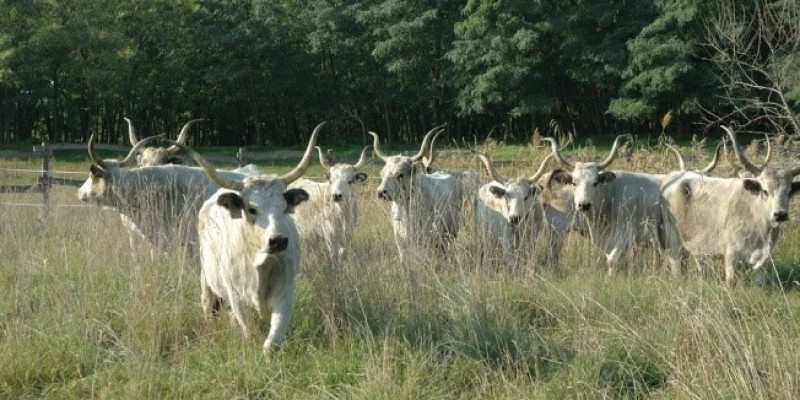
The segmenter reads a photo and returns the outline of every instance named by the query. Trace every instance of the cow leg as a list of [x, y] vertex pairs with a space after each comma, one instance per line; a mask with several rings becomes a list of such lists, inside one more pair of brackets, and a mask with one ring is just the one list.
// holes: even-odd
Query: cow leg
[[271, 301], [272, 305], [272, 312], [270, 322], [270, 331], [263, 345], [263, 352], [265, 357], [269, 358], [270, 354], [284, 339], [292, 316], [294, 304], [295, 291], [294, 284], [291, 283], [284, 286], [278, 298]]
[[245, 339], [249, 339], [252, 335], [253, 329], [252, 329], [250, 320], [246, 314], [246, 307], [242, 300], [233, 293], [231, 289], [228, 289], [228, 298], [230, 301], [232, 319], [236, 321], [242, 330], [243, 336]]
[[207, 284], [204, 271], [201, 270], [200, 277], [201, 301], [204, 317], [208, 321], [212, 320], [213, 315], [216, 315], [219, 310], [220, 305], [217, 296], [213, 294], [210, 288]]
[[727, 286], [732, 286], [735, 282], [735, 266], [736, 258], [734, 252], [732, 248], [727, 248], [724, 256], [725, 272], [725, 281]]

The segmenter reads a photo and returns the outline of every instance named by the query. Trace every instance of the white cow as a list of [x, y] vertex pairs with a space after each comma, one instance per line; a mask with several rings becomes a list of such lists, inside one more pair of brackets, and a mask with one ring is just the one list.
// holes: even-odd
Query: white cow
[[[178, 146], [173, 145], [168, 148], [158, 147], [153, 147], [141, 148], [136, 154], [137, 161], [139, 166], [151, 166], [171, 164], [180, 164], [184, 161], [175, 155], [179, 150]], [[193, 119], [186, 123], [181, 130], [176, 141], [179, 144], [185, 145], [189, 135], [189, 130], [192, 125], [204, 119]], [[129, 133], [129, 139], [132, 146], [136, 146], [140, 141], [137, 136], [136, 131], [130, 119], [124, 118], [128, 125]]]
[[669, 256], [673, 273], [679, 273], [681, 266], [682, 250], [686, 251], [696, 258], [707, 256], [724, 256], [726, 284], [732, 284], [735, 279], [735, 264], [742, 260], [756, 270], [756, 283], [762, 283], [766, 276], [763, 266], [769, 258], [778, 238], [780, 224], [789, 219], [788, 205], [790, 197], [800, 188], [800, 183], [792, 181], [800, 172], [800, 165], [778, 170], [765, 165], [761, 167], [754, 165], [737, 146], [734, 133], [729, 128], [722, 126], [732, 141], [733, 149], [739, 163], [754, 177], [750, 178], [718, 178], [690, 175], [668, 181], [662, 188], [665, 218], [669, 221], [667, 225], [667, 241], [669, 245]]
[[293, 311], [295, 295], [295, 279], [302, 265], [298, 231], [290, 215], [296, 206], [309, 198], [308, 193], [299, 188], [289, 189], [288, 185], [298, 179], [309, 165], [321, 123], [313, 132], [302, 160], [292, 171], [282, 176], [265, 174], [247, 177], [242, 181], [226, 179], [196, 152], [186, 148], [214, 182], [222, 187], [204, 203], [199, 213], [198, 225], [201, 253], [201, 301], [205, 317], [210, 318], [213, 313], [217, 296], [226, 300], [245, 337], [250, 337], [257, 329], [249, 315], [248, 308], [255, 309], [261, 319], [271, 313], [269, 334], [263, 344], [263, 351], [266, 357], [284, 339]]
[[415, 247], [433, 245], [442, 250], [457, 236], [461, 224], [460, 217], [462, 194], [458, 180], [454, 175], [444, 172], [423, 173], [425, 169], [420, 162], [425, 154], [431, 137], [440, 128], [434, 128], [426, 134], [419, 152], [413, 156], [396, 155], [388, 156], [381, 151], [378, 134], [369, 132], [374, 138], [374, 153], [386, 163], [381, 172], [381, 182], [377, 190], [378, 197], [391, 203], [391, 218], [396, 244], [401, 262], [405, 258], [409, 249]]
[[300, 179], [291, 184], [290, 188], [300, 188], [306, 191], [310, 197], [309, 201], [300, 208], [295, 211], [294, 217], [302, 239], [308, 243], [324, 243], [332, 259], [336, 262], [341, 262], [346, 247], [353, 235], [358, 223], [359, 213], [357, 195], [350, 185], [364, 183], [368, 177], [366, 173], [358, 171], [366, 164], [367, 145], [362, 151], [360, 158], [355, 164], [340, 163], [330, 164], [318, 146], [320, 164], [326, 169], [327, 182], [317, 182], [307, 179]]
[[556, 170], [552, 172], [548, 187], [554, 182], [572, 185], [574, 190], [572, 194], [574, 207], [585, 218], [591, 239], [594, 245], [606, 254], [609, 275], [613, 275], [616, 270], [616, 265], [623, 252], [633, 243], [661, 244], [660, 238], [663, 232], [663, 223], [660, 207], [660, 183], [661, 177], [650, 174], [606, 170], [616, 158], [622, 139], [630, 135], [621, 135], [616, 138], [610, 153], [603, 162], [577, 162], [573, 164], [565, 160], [556, 146], [552, 148], [557, 161], [573, 171]]
[[544, 159], [536, 172], [532, 176], [507, 179], [496, 170], [489, 159], [484, 154], [479, 154], [478, 158], [482, 161], [492, 181], [480, 187], [478, 191], [478, 196], [475, 200], [473, 217], [478, 235], [481, 239], [502, 247], [505, 264], [513, 265], [515, 261], [515, 254], [524, 243], [533, 247], [542, 225], [543, 219], [543, 211], [538, 199], [538, 193], [542, 190], [537, 184], [539, 179], [543, 174], [548, 161], [553, 157], [552, 153]]
[[[94, 135], [89, 138], [88, 149], [92, 163], [89, 177], [77, 191], [79, 200], [115, 209], [121, 216], [123, 221], [129, 229], [142, 237], [152, 246], [151, 250], [162, 249], [173, 240], [188, 246], [191, 254], [193, 247], [188, 245], [196, 241], [196, 218], [202, 202], [216, 192], [217, 187], [201, 168], [178, 165], [164, 165], [135, 168], [126, 168], [133, 163], [139, 148], [159, 137], [151, 137], [138, 142], [124, 160], [118, 162], [102, 160], [96, 153], [94, 146]], [[247, 175], [239, 172], [219, 171], [227, 179], [240, 181]]]

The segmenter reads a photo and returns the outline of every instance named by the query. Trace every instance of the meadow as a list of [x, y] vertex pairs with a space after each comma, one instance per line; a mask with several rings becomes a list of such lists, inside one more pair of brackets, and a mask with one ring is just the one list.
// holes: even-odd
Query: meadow
[[[86, 399], [205, 398], [346, 398], [350, 399], [489, 398], [505, 399], [618, 398], [688, 399], [737, 398], [791, 399], [800, 397], [800, 293], [797, 282], [800, 269], [800, 210], [795, 200], [769, 269], [777, 285], [756, 288], [747, 269], [737, 270], [738, 285], [724, 286], [721, 261], [676, 278], [669, 274], [666, 259], [653, 249], [637, 247], [625, 255], [618, 275], [606, 276], [605, 257], [584, 238], [573, 234], [566, 243], [558, 270], [543, 265], [545, 236], [533, 241], [515, 268], [506, 267], [499, 254], [480, 255], [485, 242], [474, 234], [468, 215], [452, 252], [445, 258], [419, 255], [398, 263], [387, 205], [374, 195], [381, 160], [375, 159], [366, 169], [372, 178], [358, 188], [362, 221], [342, 265], [335, 265], [314, 243], [305, 243], [295, 311], [286, 342], [268, 361], [261, 355], [262, 336], [246, 342], [224, 314], [208, 324], [202, 317], [197, 263], [176, 252], [149, 257], [144, 250], [132, 252], [126, 231], [115, 212], [79, 204], [74, 187], [55, 187], [46, 219], [41, 207], [13, 205], [18, 203], [41, 204], [41, 194], [4, 194], [0, 203], [0, 398]], [[506, 176], [530, 174], [547, 150], [497, 144], [487, 147]], [[636, 146], [613, 164], [615, 169], [654, 172], [672, 171], [677, 164], [662, 147]], [[485, 182], [486, 174], [469, 154], [451, 150], [440, 153], [439, 166], [476, 171]], [[88, 171], [88, 158], [54, 162], [57, 170]], [[589, 146], [567, 150], [565, 154], [600, 158], [608, 149]], [[710, 148], [690, 158], [691, 149], [683, 147], [690, 168], [703, 167], [709, 160]], [[795, 149], [774, 153], [773, 164], [797, 162]], [[4, 161], [0, 167], [37, 168], [36, 161]], [[713, 174], [730, 177], [735, 171], [726, 159]], [[265, 170], [283, 172], [289, 164], [263, 164]], [[1, 183], [16, 183], [21, 177], [0, 175]], [[307, 176], [322, 175], [316, 161]], [[349, 149], [346, 159], [355, 160], [360, 149]]]

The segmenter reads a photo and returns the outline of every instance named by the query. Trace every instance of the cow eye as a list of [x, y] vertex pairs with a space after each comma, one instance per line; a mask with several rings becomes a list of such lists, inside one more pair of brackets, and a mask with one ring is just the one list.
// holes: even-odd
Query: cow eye
[[526, 194], [524, 198], [524, 200], [528, 200], [530, 198], [530, 194]]
[[257, 214], [257, 210], [256, 208], [251, 206], [251, 207], [248, 208], [248, 213], [252, 215], [256, 215]]
[[405, 174], [402, 173], [398, 174], [397, 179], [403, 179], [404, 175]]

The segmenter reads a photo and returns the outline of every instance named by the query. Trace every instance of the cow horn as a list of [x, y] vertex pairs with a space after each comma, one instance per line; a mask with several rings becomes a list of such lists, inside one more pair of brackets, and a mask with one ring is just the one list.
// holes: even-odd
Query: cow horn
[[546, 157], [545, 158], [541, 163], [538, 170], [531, 176], [528, 178], [528, 182], [533, 185], [544, 173], [547, 164], [554, 156], [553, 152]]
[[506, 182], [506, 178], [501, 175], [494, 167], [492, 163], [487, 156], [479, 152], [477, 155], [480, 160], [481, 160], [487, 171], [491, 179], [498, 182], [502, 184]]
[[[180, 132], [176, 142], [186, 145], [189, 135], [189, 131], [191, 126], [196, 123], [205, 120], [203, 119], [193, 119], [186, 123]], [[178, 152], [180, 148], [174, 145], [169, 147], [166, 151], [171, 154]]]
[[363, 167], [366, 163], [367, 158], [366, 154], [368, 149], [369, 149], [370, 145], [367, 145], [362, 151], [359, 160], [353, 166], [354, 169], [358, 169]]
[[388, 157], [388, 156], [383, 153], [381, 149], [379, 141], [379, 137], [377, 133], [370, 131], [368, 133], [373, 136], [373, 150], [374, 154], [381, 158], [385, 163]]
[[670, 144], [666, 144], [667, 148], [672, 151], [674, 155], [675, 155], [679, 165], [679, 171], [681, 172], [685, 172], [686, 170], [684, 158], [683, 159], [682, 155], [677, 148]]
[[753, 164], [744, 154], [739, 148], [735, 138], [735, 133], [726, 126], [722, 125], [721, 128], [727, 133], [731, 140], [734, 153], [737, 159], [742, 165], [745, 169], [755, 175], [760, 175], [762, 169]]
[[573, 168], [573, 165], [563, 158], [560, 151], [557, 140], [555, 138], [547, 137], [542, 137], [541, 140], [543, 141], [547, 141], [551, 143], [551, 151], [554, 156], [559, 163], [564, 166], [571, 169]]
[[102, 168], [107, 168], [107, 163], [98, 156], [95, 149], [94, 143], [95, 137], [93, 132], [90, 136], [88, 143], [88, 151], [92, 164], [98, 165]]
[[222, 188], [240, 192], [244, 189], [244, 183], [240, 181], [230, 180], [221, 176], [205, 158], [192, 148], [183, 144], [170, 140], [170, 143], [177, 148], [185, 150], [203, 169], [208, 177], [217, 185]]
[[769, 163], [771, 156], [772, 151], [771, 150], [771, 143], [768, 135], [765, 132], [765, 137], [767, 148], [767, 154], [764, 161], [763, 165], [765, 166]]
[[122, 118], [127, 122], [128, 126], [129, 134], [129, 139], [132, 146], [135, 146], [139, 141], [138, 136], [137, 138], [136, 132], [131, 120], [126, 117]]
[[324, 155], [322, 150], [320, 146], [315, 146], [315, 149], [318, 151], [320, 164], [323, 168], [327, 169], [331, 168], [331, 164], [329, 163]]
[[429, 148], [428, 155], [422, 159], [426, 167], [430, 167], [435, 160], [435, 153], [434, 149], [436, 141], [437, 141], [440, 134], [446, 130], [442, 128], [434, 135], [431, 141]]
[[620, 135], [616, 137], [609, 155], [606, 159], [601, 162], [598, 166], [599, 170], [603, 170], [609, 166], [614, 161], [618, 154], [622, 139], [626, 138], [630, 139], [632, 135], [628, 134]]
[[287, 185], [288, 185], [298, 179], [305, 171], [310, 163], [312, 155], [319, 132], [326, 123], [327, 122], [322, 122], [317, 125], [313, 131], [307, 147], [302, 159], [296, 167], [291, 171], [279, 178]]
[[707, 174], [712, 172], [716, 167], [720, 158], [721, 151], [723, 147], [723, 142], [721, 142], [716, 147], [714, 156], [709, 165], [700, 171]]
[[441, 129], [443, 129], [444, 125], [440, 125], [433, 128], [427, 132], [424, 138], [420, 149], [416, 155], [411, 157], [411, 161], [414, 162], [421, 160], [426, 154], [426, 150], [427, 150], [432, 137]]

